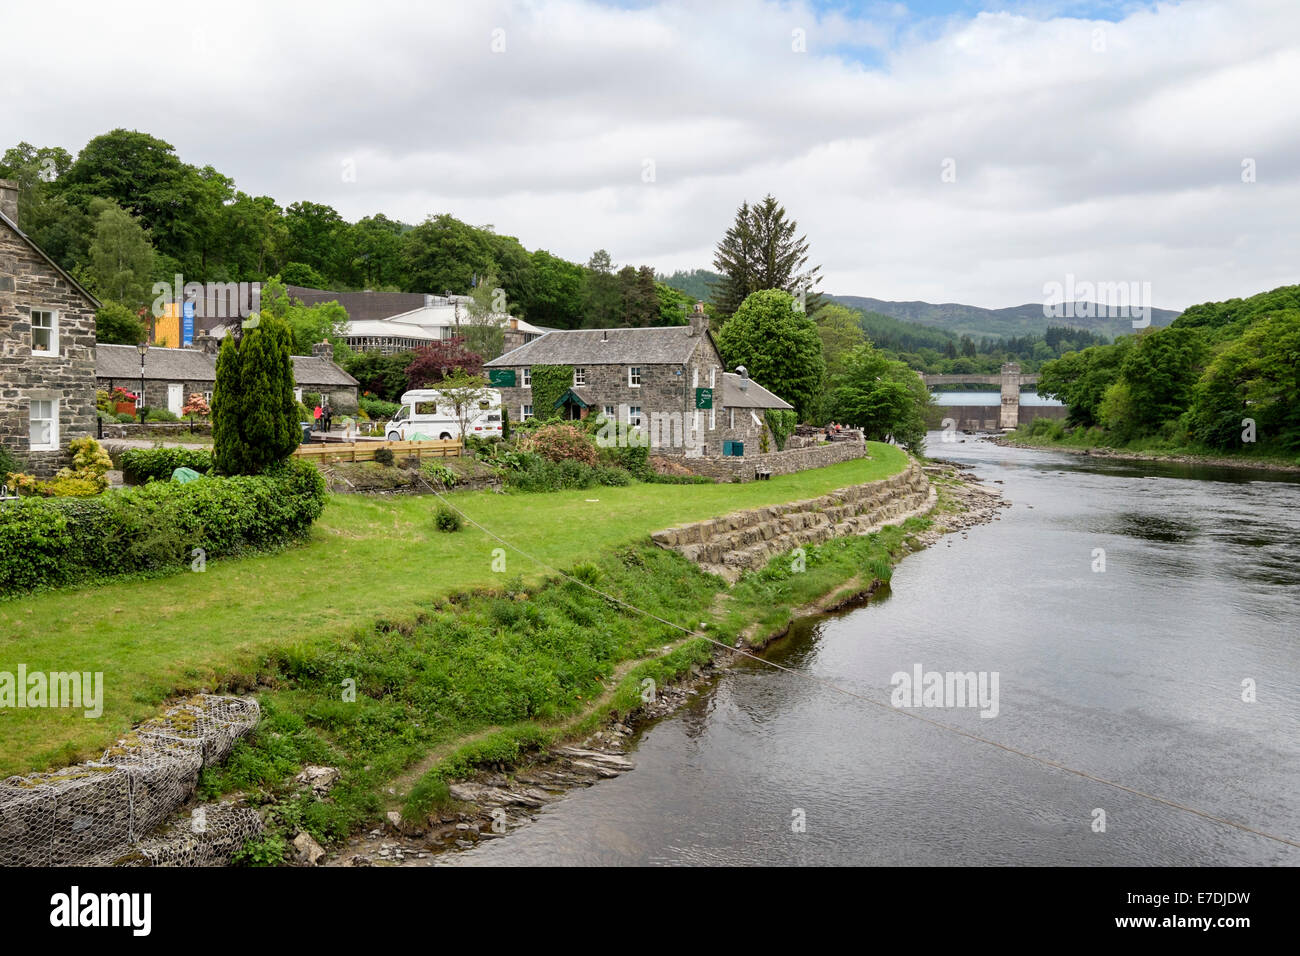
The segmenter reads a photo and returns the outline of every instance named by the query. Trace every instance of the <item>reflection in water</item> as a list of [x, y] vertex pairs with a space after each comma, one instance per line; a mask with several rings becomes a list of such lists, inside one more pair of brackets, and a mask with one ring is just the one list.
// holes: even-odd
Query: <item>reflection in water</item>
[[[892, 673], [920, 664], [929, 671], [999, 671], [1001, 715], [987, 721], [972, 710], [928, 710], [924, 716], [1293, 839], [1300, 837], [1300, 641], [1296, 630], [1300, 485], [1282, 476], [1150, 463], [1130, 464], [969, 442], [945, 445], [935, 433], [931, 453], [968, 461], [1015, 503], [999, 521], [905, 559], [888, 590], [865, 606], [801, 624], [768, 651], [769, 659], [887, 704]], [[1300, 852], [1034, 763], [839, 694], [812, 680], [743, 662], [640, 737], [635, 771], [567, 796], [508, 838], [443, 858], [447, 863], [758, 864], [1298, 864]], [[1242, 701], [1242, 681], [1249, 678], [1260, 688], [1254, 704]], [[1107, 832], [1090, 829], [1097, 808], [1107, 811]], [[1096, 547], [1106, 551], [1105, 573], [1091, 570]], [[798, 811], [807, 819], [806, 832], [791, 831]]]

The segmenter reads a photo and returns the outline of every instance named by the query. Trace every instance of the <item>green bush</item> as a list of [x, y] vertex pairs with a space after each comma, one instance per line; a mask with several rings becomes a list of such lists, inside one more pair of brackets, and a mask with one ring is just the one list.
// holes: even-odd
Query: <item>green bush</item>
[[118, 423], [129, 424], [137, 421], [136, 416], [128, 413], [120, 413], [113, 416]]
[[395, 459], [394, 453], [391, 448], [381, 447], [375, 451], [375, 461], [380, 464], [386, 466], [393, 466]]
[[0, 446], [0, 483], [2, 483], [8, 474], [19, 471], [20, 467], [17, 461], [10, 451], [5, 446]]
[[146, 416], [146, 422], [179, 422], [180, 418], [178, 416], [166, 409], [155, 408], [149, 410]]
[[202, 449], [173, 448], [129, 449], [121, 454], [119, 463], [125, 477], [132, 482], [143, 483], [152, 480], [169, 480], [176, 468], [186, 467], [205, 475], [212, 469], [212, 457], [210, 451]]
[[593, 467], [597, 461], [597, 449], [592, 439], [579, 427], [571, 424], [551, 424], [542, 427], [520, 440], [519, 445], [522, 450], [534, 452], [552, 462], [577, 461]]
[[437, 530], [441, 532], [452, 533], [460, 531], [462, 527], [462, 520], [459, 514], [445, 504], [439, 504], [435, 514], [434, 524]]
[[291, 460], [261, 475], [206, 479], [184, 484], [157, 481], [138, 488], [115, 490], [90, 498], [25, 498], [0, 508], [0, 594], [57, 586], [119, 573], [189, 567], [198, 548], [209, 559], [280, 544], [305, 534], [324, 508], [326, 492], [324, 478], [311, 463]]
[[358, 405], [373, 420], [390, 420], [397, 415], [401, 407], [399, 403], [383, 401], [379, 399], [362, 396], [359, 400]]

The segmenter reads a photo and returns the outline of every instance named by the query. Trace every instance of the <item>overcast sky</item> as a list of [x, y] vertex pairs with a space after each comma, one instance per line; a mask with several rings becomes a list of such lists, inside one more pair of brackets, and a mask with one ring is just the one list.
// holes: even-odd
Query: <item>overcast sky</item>
[[[443, 3], [360, 2], [44, 3], [5, 6], [6, 64], [0, 75], [0, 149], [22, 140], [78, 151], [90, 137], [119, 126], [147, 131], [173, 144], [186, 162], [217, 167], [248, 193], [331, 204], [350, 220], [378, 211], [413, 224], [442, 211], [581, 262], [601, 246], [620, 264], [652, 264], [661, 271], [710, 266], [713, 247], [742, 201], [774, 193], [807, 234], [829, 292], [998, 306], [1039, 301], [1052, 281], [1150, 282], [1152, 305], [1169, 309], [1300, 282], [1300, 1], [1214, 0], [1175, 3], [930, 1], [864, 4], [776, 3], [757, 1], [607, 4], [579, 0]], [[1253, 162], [1255, 182], [1243, 182], [1243, 164]]]

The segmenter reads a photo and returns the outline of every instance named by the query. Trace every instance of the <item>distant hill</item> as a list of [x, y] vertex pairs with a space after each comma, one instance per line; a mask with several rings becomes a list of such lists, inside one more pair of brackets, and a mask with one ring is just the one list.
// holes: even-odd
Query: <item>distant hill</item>
[[[984, 336], [1006, 338], [1031, 334], [1043, 334], [1049, 326], [1068, 326], [1103, 334], [1111, 338], [1134, 331], [1131, 318], [1098, 316], [1096, 312], [1105, 312], [1105, 307], [1088, 304], [1068, 303], [1065, 316], [1054, 318], [1045, 316], [1042, 302], [997, 309], [990, 309], [953, 303], [935, 304], [919, 301], [890, 301], [860, 296], [828, 295], [827, 298], [863, 312], [875, 312], [903, 321], [950, 331], [958, 335], [966, 334], [977, 340]], [[1170, 310], [1151, 308], [1151, 326], [1168, 326], [1180, 313]], [[1091, 316], [1079, 315], [1084, 311], [1093, 312]]]
[[711, 301], [711, 286], [719, 282], [722, 277], [717, 273], [707, 269], [697, 269], [688, 271], [679, 270], [670, 275], [658, 275], [657, 280], [690, 296], [695, 300], [707, 302]]

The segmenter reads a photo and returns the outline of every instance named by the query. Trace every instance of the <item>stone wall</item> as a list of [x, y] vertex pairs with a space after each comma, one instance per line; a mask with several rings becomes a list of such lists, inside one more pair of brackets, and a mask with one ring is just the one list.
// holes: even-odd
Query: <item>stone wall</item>
[[[90, 303], [80, 291], [8, 227], [0, 223], [0, 441], [29, 472], [46, 477], [70, 461], [67, 446], [70, 440], [95, 433], [95, 315]], [[30, 451], [30, 402], [49, 399], [58, 403], [58, 451]], [[52, 310], [58, 312], [57, 355], [33, 355], [31, 309]]]
[[743, 457], [722, 457], [718, 456], [674, 458], [674, 461], [684, 466], [696, 474], [726, 481], [753, 481], [760, 470], [776, 475], [782, 475], [866, 457], [865, 443], [860, 440], [836, 442], [763, 454], [747, 454]]
[[743, 511], [653, 533], [652, 540], [661, 547], [675, 551], [733, 584], [744, 571], [762, 568], [773, 558], [802, 546], [819, 544], [836, 537], [869, 534], [884, 526], [930, 510], [935, 495], [921, 467], [914, 460], [904, 472], [886, 479], [843, 488], [818, 498]]
[[104, 441], [115, 439], [142, 439], [183, 441], [189, 436], [210, 436], [212, 432], [211, 422], [197, 421], [191, 425], [188, 421], [173, 423], [134, 423], [128, 424], [105, 421], [102, 427], [102, 437]]

